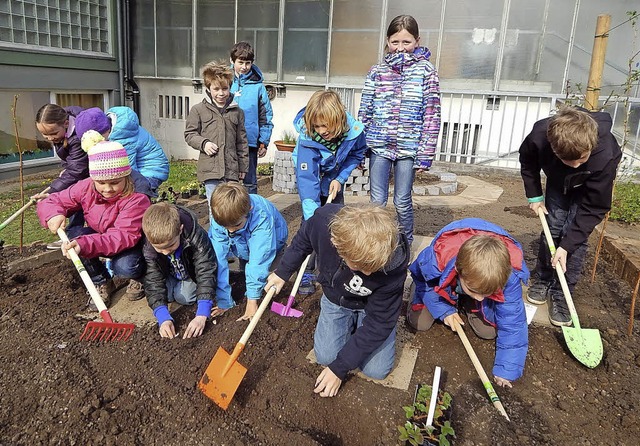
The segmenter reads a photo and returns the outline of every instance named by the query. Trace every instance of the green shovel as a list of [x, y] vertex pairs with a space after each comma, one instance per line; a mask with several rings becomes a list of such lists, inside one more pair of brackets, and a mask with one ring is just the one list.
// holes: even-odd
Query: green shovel
[[[562, 267], [558, 261], [556, 264], [556, 270], [570, 313], [573, 327], [562, 327], [564, 337], [570, 351], [578, 361], [590, 368], [594, 368], [601, 362], [603, 355], [603, 345], [599, 330], [595, 329], [587, 329], [581, 328], [576, 310], [571, 295]], [[552, 257], [555, 255], [556, 249], [543, 210], [539, 208], [538, 213]]]

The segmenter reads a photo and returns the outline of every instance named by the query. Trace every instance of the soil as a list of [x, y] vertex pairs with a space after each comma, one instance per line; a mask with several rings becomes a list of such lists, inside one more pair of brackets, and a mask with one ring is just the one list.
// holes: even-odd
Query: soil
[[[86, 322], [73, 317], [84, 309], [86, 297], [83, 285], [70, 261], [62, 260], [35, 270], [0, 278], [0, 382], [0, 445], [150, 445], [398, 445], [398, 425], [404, 424], [403, 405], [411, 405], [416, 383], [431, 383], [435, 365], [443, 367], [443, 386], [454, 398], [452, 419], [457, 445], [590, 445], [636, 445], [640, 434], [637, 412], [640, 399], [638, 327], [631, 338], [624, 334], [632, 290], [610, 273], [610, 266], [600, 263], [595, 283], [581, 279], [574, 296], [583, 327], [599, 329], [603, 339], [605, 355], [600, 366], [589, 370], [569, 354], [560, 330], [534, 325], [530, 327], [530, 349], [524, 376], [510, 389], [496, 389], [512, 421], [508, 422], [492, 407], [457, 335], [441, 324], [424, 333], [413, 334], [405, 328], [403, 316], [399, 322], [400, 337], [420, 350], [409, 390], [392, 389], [355, 377], [348, 377], [336, 398], [322, 399], [313, 394], [314, 381], [322, 368], [304, 359], [313, 346], [313, 332], [319, 312], [319, 292], [297, 304], [304, 314], [300, 319], [282, 317], [267, 310], [238, 361], [248, 369], [227, 411], [223, 411], [197, 389], [197, 383], [220, 345], [231, 352], [247, 324], [236, 321], [245, 308], [241, 304], [220, 317], [216, 325], [209, 324], [201, 338], [160, 340], [156, 326], [138, 326], [128, 342], [93, 343], [78, 340]], [[455, 209], [420, 207], [416, 210], [416, 233], [429, 236], [454, 219], [472, 216], [486, 218], [505, 227], [524, 245], [528, 265], [533, 268], [539, 230], [538, 221], [522, 203], [524, 195], [519, 177], [491, 177], [486, 179], [504, 188], [504, 193], [495, 204]], [[468, 331], [469, 339], [489, 375], [493, 364], [494, 343], [477, 339]], [[193, 316], [193, 308], [180, 308], [175, 316], [178, 330], [182, 331]], [[301, 221], [298, 207], [285, 213], [293, 234]], [[236, 299], [242, 298], [242, 277], [234, 276]], [[5, 247], [0, 253], [4, 263], [18, 254]], [[286, 288], [277, 299], [284, 301], [289, 292]], [[586, 266], [592, 268], [592, 252]]]

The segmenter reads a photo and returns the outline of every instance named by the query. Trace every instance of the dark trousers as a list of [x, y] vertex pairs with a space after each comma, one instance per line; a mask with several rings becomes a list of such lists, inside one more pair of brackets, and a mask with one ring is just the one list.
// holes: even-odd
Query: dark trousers
[[[574, 194], [564, 194], [560, 191], [552, 189], [546, 189], [545, 205], [548, 212], [546, 217], [554, 244], [558, 247], [560, 241], [566, 234], [569, 227], [575, 219], [578, 204]], [[551, 289], [562, 293], [560, 284], [555, 275], [551, 263], [551, 254], [543, 231], [540, 237], [539, 250], [535, 270], [535, 279], [551, 284]], [[568, 253], [566, 265], [567, 269], [565, 274], [569, 288], [572, 293], [581, 274], [587, 250], [587, 240], [572, 253]]]
[[244, 178], [243, 183], [247, 189], [250, 194], [258, 194], [257, 181], [257, 171], [258, 149], [257, 147], [249, 147], [249, 165], [248, 170]]
[[[137, 279], [141, 278], [145, 271], [146, 265], [143, 258], [142, 249], [143, 239], [138, 244], [132, 248], [123, 251], [111, 257], [112, 263], [111, 268], [115, 276], [130, 279]], [[103, 262], [97, 257], [90, 259], [79, 257], [92, 280], [96, 284], [101, 284], [110, 279], [111, 276]], [[67, 234], [70, 240], [83, 235], [93, 234], [97, 232], [89, 227], [73, 227], [68, 229]]]
[[[315, 251], [310, 254], [310, 259], [305, 270], [305, 273], [313, 274], [315, 269], [316, 260], [316, 256]], [[344, 199], [343, 188], [332, 201], [333, 204], [344, 204]], [[328, 196], [320, 195], [321, 207], [327, 202]]]

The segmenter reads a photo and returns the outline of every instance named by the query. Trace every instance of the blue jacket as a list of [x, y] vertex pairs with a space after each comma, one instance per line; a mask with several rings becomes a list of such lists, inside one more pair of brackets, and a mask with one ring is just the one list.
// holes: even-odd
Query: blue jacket
[[240, 259], [248, 261], [245, 268], [246, 282], [246, 298], [251, 299], [260, 299], [269, 273], [269, 269], [278, 252], [282, 250], [286, 243], [288, 236], [288, 230], [287, 223], [274, 205], [266, 199], [258, 195], [250, 194], [251, 206], [247, 221], [243, 228], [230, 235], [226, 229], [212, 220], [209, 230], [209, 236], [212, 240], [218, 263], [216, 296], [218, 307], [225, 309], [233, 307], [229, 277], [228, 257], [231, 252]]
[[112, 141], [116, 141], [122, 144], [126, 149], [131, 167], [139, 172], [147, 178], [154, 178], [161, 181], [166, 181], [169, 174], [169, 162], [161, 146], [146, 129], [140, 126], [138, 117], [134, 111], [128, 107], [119, 106], [110, 108], [106, 113], [112, 122], [112, 128], [108, 139]]
[[347, 113], [347, 123], [350, 128], [346, 138], [334, 154], [323, 145], [312, 140], [307, 134], [304, 119], [305, 106], [297, 115], [293, 122], [295, 129], [300, 134], [292, 155], [296, 168], [296, 174], [298, 191], [302, 205], [304, 219], [308, 220], [321, 205], [320, 196], [329, 196], [329, 186], [332, 180], [338, 180], [343, 186], [353, 170], [363, 161], [366, 148], [366, 142], [363, 124]]
[[271, 138], [273, 127], [272, 119], [273, 117], [273, 110], [265, 87], [263, 83], [263, 76], [261, 71], [256, 65], [252, 65], [251, 69], [248, 73], [244, 74], [239, 77], [235, 75], [230, 91], [234, 95], [234, 99], [243, 111], [245, 116], [245, 125], [249, 147], [257, 147], [261, 144], [268, 146]]
[[521, 282], [528, 282], [529, 272], [524, 261], [521, 245], [501, 227], [478, 218], [467, 218], [450, 223], [438, 232], [429, 247], [423, 250], [409, 268], [415, 284], [415, 296], [412, 303], [414, 310], [425, 305], [434, 318], [442, 320], [457, 311], [456, 306], [460, 292], [455, 265], [457, 254], [462, 243], [472, 236], [482, 234], [498, 236], [507, 244], [511, 258], [512, 272], [503, 290], [499, 291], [477, 303], [477, 314], [497, 329], [496, 351], [493, 371], [494, 375], [513, 381], [522, 375], [528, 348], [528, 330], [522, 293]]

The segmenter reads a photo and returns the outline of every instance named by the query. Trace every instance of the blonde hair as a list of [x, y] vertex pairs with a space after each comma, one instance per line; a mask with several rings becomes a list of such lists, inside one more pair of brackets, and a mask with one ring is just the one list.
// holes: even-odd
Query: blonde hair
[[251, 209], [251, 203], [249, 195], [246, 189], [242, 184], [235, 182], [227, 182], [216, 187], [211, 196], [210, 206], [213, 219], [221, 226], [226, 227], [232, 226], [236, 224], [244, 217], [248, 215]]
[[336, 92], [328, 90], [321, 90], [315, 92], [307, 103], [304, 114], [304, 120], [306, 128], [306, 132], [308, 136], [313, 136], [314, 130], [314, 125], [318, 123], [326, 123], [328, 128], [332, 134], [332, 139], [348, 130], [347, 118], [345, 108]]
[[550, 118], [549, 125], [547, 131], [547, 137], [553, 151], [561, 160], [568, 161], [575, 161], [590, 153], [596, 147], [598, 140], [598, 125], [594, 118], [587, 112], [568, 106], [562, 106], [559, 110], [557, 114]]
[[506, 244], [497, 237], [486, 235], [476, 235], [465, 241], [461, 246], [458, 253], [455, 265], [457, 272], [468, 288], [480, 294], [489, 295], [505, 287], [512, 270], [510, 256]]
[[209, 88], [215, 83], [222, 87], [225, 86], [231, 87], [233, 80], [233, 72], [228, 63], [220, 61], [221, 62], [216, 62], [212, 61], [204, 65], [201, 70], [202, 75], [205, 87]]
[[361, 271], [379, 271], [387, 264], [398, 245], [399, 226], [393, 213], [382, 207], [373, 205], [364, 206], [345, 206], [340, 209], [331, 220], [329, 227], [331, 241], [340, 256]]
[[160, 202], [150, 206], [143, 215], [142, 224], [143, 231], [148, 241], [154, 245], [161, 245], [173, 239], [179, 235], [181, 231], [181, 224], [178, 210], [175, 206], [165, 202]]
[[125, 178], [125, 185], [123, 191], [121, 195], [121, 198], [127, 197], [135, 193], [135, 185], [133, 180], [131, 174], [130, 174], [123, 178]]

